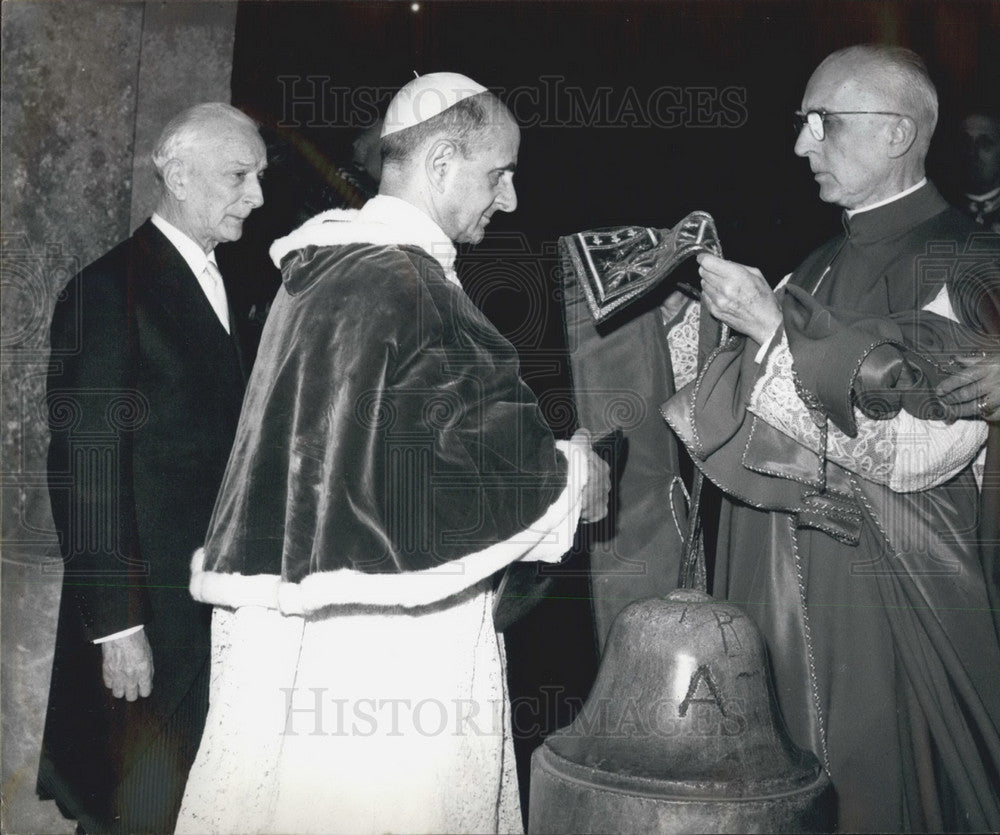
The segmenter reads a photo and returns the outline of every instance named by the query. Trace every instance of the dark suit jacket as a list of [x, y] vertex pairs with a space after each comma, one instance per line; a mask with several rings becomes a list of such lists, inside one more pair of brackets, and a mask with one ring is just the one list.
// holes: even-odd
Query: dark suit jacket
[[[193, 681], [203, 690], [210, 643], [210, 609], [193, 601], [188, 592], [190, 555], [202, 543], [237, 424], [246, 379], [236, 337], [226, 334], [185, 260], [149, 220], [129, 238], [73, 278], [58, 298], [51, 329], [52, 357], [48, 382], [49, 423], [52, 435], [48, 461], [49, 491], [65, 569], [48, 713], [39, 776], [39, 793], [54, 797], [89, 830], [104, 829], [115, 787], [191, 693]], [[154, 675], [152, 696], [132, 704], [110, 698], [101, 678], [101, 649], [90, 641], [142, 622], [153, 650]], [[196, 748], [204, 718], [204, 693], [198, 693], [196, 707], [188, 706], [189, 748]]]

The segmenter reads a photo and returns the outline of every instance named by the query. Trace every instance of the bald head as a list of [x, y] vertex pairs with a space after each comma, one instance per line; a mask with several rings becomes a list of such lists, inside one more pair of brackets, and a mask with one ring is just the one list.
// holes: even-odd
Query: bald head
[[824, 200], [851, 209], [863, 208], [892, 197], [919, 182], [924, 176], [924, 162], [937, 118], [937, 97], [920, 57], [905, 49], [865, 44], [841, 50], [827, 57], [811, 76], [802, 99], [801, 113], [812, 114], [812, 123], [801, 128], [795, 146], [795, 153], [808, 159]]
[[910, 50], [899, 47], [875, 44], [865, 44], [848, 47], [833, 53], [821, 63], [816, 72], [826, 68], [835, 68], [846, 71], [858, 87], [866, 93], [870, 101], [880, 105], [877, 109], [897, 112], [914, 119], [917, 129], [913, 150], [921, 160], [925, 159], [938, 118], [938, 102], [936, 90], [922, 58]]

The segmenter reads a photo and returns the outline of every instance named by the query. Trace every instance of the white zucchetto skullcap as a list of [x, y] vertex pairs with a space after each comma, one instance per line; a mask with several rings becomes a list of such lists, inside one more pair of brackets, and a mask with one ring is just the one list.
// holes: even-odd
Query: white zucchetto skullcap
[[485, 92], [486, 88], [464, 75], [447, 72], [439, 72], [419, 76], [405, 85], [393, 98], [388, 107], [381, 133], [381, 137], [412, 127], [441, 113], [466, 98]]

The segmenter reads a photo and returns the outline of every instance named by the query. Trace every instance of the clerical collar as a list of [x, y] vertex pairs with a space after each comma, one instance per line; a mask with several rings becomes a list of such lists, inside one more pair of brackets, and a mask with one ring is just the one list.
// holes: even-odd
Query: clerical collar
[[842, 217], [844, 227], [849, 239], [855, 244], [870, 244], [903, 234], [914, 226], [939, 214], [947, 209], [948, 205], [933, 184], [925, 182], [913, 189], [909, 189], [890, 200], [849, 215], [846, 211]]
[[850, 218], [860, 213], [876, 209], [903, 198], [916, 191], [928, 182], [925, 176], [919, 182], [908, 188], [892, 196], [879, 201], [870, 205], [853, 209], [845, 210], [847, 217]]

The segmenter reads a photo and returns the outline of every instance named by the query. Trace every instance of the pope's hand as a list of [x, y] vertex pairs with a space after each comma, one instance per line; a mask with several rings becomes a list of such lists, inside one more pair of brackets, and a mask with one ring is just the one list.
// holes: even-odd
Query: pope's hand
[[719, 258], [708, 253], [700, 253], [697, 257], [701, 279], [702, 297], [711, 315], [737, 332], [747, 335], [760, 344], [767, 342], [781, 323], [782, 319], [780, 308], [771, 289], [759, 270]]
[[103, 652], [103, 676], [105, 686], [109, 688], [115, 698], [124, 698], [128, 701], [134, 701], [139, 697], [149, 697], [152, 688], [153, 670], [152, 652], [144, 629], [125, 636], [109, 640], [101, 644]]
[[591, 436], [587, 429], [579, 429], [570, 441], [585, 448], [587, 457], [587, 484], [583, 492], [582, 499], [581, 520], [585, 522], [597, 522], [604, 518], [608, 511], [608, 500], [610, 489], [610, 466], [598, 455], [591, 449]]

